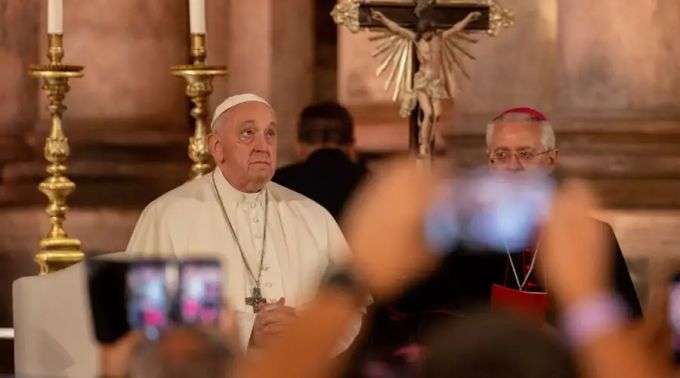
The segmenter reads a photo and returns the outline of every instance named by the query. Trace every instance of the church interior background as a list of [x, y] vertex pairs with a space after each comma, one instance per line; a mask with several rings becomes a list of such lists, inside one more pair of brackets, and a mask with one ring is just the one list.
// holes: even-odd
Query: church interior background
[[[680, 2], [673, 0], [502, 0], [502, 5], [515, 11], [515, 26], [472, 47], [477, 60], [467, 65], [473, 79], [463, 81], [455, 109], [446, 111], [442, 132], [448, 154], [454, 154], [461, 165], [470, 167], [484, 161], [484, 123], [504, 108], [527, 105], [544, 111], [552, 120], [558, 134], [562, 167], [570, 173], [588, 180], [600, 192], [604, 205], [597, 215], [613, 225], [643, 301], [646, 296], [647, 273], [656, 259], [678, 253], [680, 242], [680, 88]], [[187, 1], [129, 0], [64, 1], [65, 62], [85, 65], [85, 77], [72, 81], [63, 125], [72, 147], [68, 174], [78, 187], [70, 197], [66, 229], [81, 240], [87, 255], [123, 250], [143, 205], [187, 179], [190, 163], [186, 155], [187, 141], [192, 131], [183, 81], [170, 75], [169, 67], [189, 62]], [[350, 108], [356, 119], [358, 151], [368, 162], [408, 149], [408, 129], [376, 74], [367, 33], [354, 34], [335, 25], [329, 15], [335, 0], [208, 0], [208, 62], [228, 66], [229, 77], [215, 79], [211, 105], [232, 93], [249, 90], [270, 98], [279, 115], [281, 164], [294, 160], [295, 116], [312, 101], [336, 99]], [[35, 187], [45, 177], [42, 150], [48, 127], [47, 101], [38, 81], [27, 74], [28, 65], [45, 61], [45, 1], [0, 0], [0, 327], [12, 327], [11, 284], [16, 278], [38, 273], [34, 259], [38, 240], [47, 232], [46, 199]], [[12, 370], [11, 340], [0, 340], [0, 374]]]

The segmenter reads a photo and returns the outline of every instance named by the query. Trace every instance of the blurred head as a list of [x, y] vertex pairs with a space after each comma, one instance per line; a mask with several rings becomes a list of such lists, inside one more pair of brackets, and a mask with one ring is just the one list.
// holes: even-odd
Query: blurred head
[[521, 171], [539, 169], [551, 172], [558, 162], [558, 151], [556, 145], [554, 132], [551, 125], [543, 114], [530, 108], [517, 108], [506, 111], [494, 119], [487, 127], [486, 138], [488, 162], [492, 169], [507, 171]]
[[167, 330], [157, 342], [145, 341], [139, 345], [131, 360], [129, 376], [133, 378], [141, 377], [148, 378], [182, 378], [186, 377], [205, 378], [218, 378], [231, 377], [233, 365], [235, 358], [235, 349], [216, 333], [210, 333], [200, 329], [187, 327]]
[[431, 40], [434, 35], [435, 30], [434, 17], [434, 0], [417, 0], [415, 10], [414, 8], [414, 13], [417, 17], [416, 30], [417, 38], [420, 39]]
[[301, 159], [305, 159], [313, 152], [321, 148], [335, 148], [343, 150], [349, 155], [353, 155], [354, 137], [354, 126], [353, 119], [349, 111], [338, 103], [329, 101], [311, 105], [305, 108], [300, 115], [298, 126], [298, 154]]
[[212, 124], [212, 131], [208, 139], [209, 148], [217, 166], [231, 185], [238, 190], [251, 193], [260, 191], [273, 176], [277, 158], [277, 123], [275, 111], [265, 102], [259, 100], [235, 101], [236, 105], [231, 106], [233, 98], [239, 98], [235, 96], [222, 103], [231, 105], [217, 114]]
[[578, 376], [576, 367], [571, 355], [556, 335], [550, 334], [538, 324], [507, 314], [496, 313], [475, 316], [454, 321], [434, 331], [428, 347], [429, 351], [423, 366], [422, 377], [427, 378], [451, 377], [470, 378], [570, 378]]
[[429, 11], [423, 11], [423, 16], [419, 17], [416, 26], [416, 33], [419, 39], [423, 39], [427, 41], [431, 40], [435, 33], [435, 25]]

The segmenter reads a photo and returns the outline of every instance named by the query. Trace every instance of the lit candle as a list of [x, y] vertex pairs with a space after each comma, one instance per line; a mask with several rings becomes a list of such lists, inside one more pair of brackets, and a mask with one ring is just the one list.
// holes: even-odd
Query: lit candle
[[206, 34], [206, 21], [205, 4], [205, 0], [189, 0], [190, 16], [190, 30], [191, 34]]
[[63, 34], [63, 0], [48, 0], [48, 34]]

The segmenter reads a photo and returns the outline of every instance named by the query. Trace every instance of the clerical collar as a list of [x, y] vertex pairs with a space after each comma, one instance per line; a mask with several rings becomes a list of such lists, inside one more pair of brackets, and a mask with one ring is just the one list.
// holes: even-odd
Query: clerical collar
[[254, 193], [248, 193], [242, 192], [232, 186], [224, 176], [220, 169], [217, 168], [210, 174], [214, 175], [216, 184], [220, 193], [222, 200], [226, 203], [233, 203], [238, 204], [246, 202], [260, 202], [264, 201], [264, 189]]

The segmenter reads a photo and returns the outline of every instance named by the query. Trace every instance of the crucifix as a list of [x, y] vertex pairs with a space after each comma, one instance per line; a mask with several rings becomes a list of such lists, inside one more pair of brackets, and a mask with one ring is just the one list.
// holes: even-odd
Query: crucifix
[[511, 27], [515, 21], [512, 12], [502, 7], [494, 0], [340, 0], [331, 14], [336, 24], [345, 26], [354, 33], [366, 28], [375, 32], [369, 39], [377, 43], [373, 56], [381, 60], [377, 75], [387, 74], [385, 90], [393, 89], [392, 100], [400, 103], [400, 116], [410, 119], [409, 147], [418, 158], [431, 160], [437, 124], [442, 114], [442, 102], [448, 100], [454, 101], [457, 94], [456, 71], [469, 79], [462, 58], [475, 59], [465, 45], [477, 43], [470, 33], [477, 31], [485, 31], [494, 37], [502, 27]]

